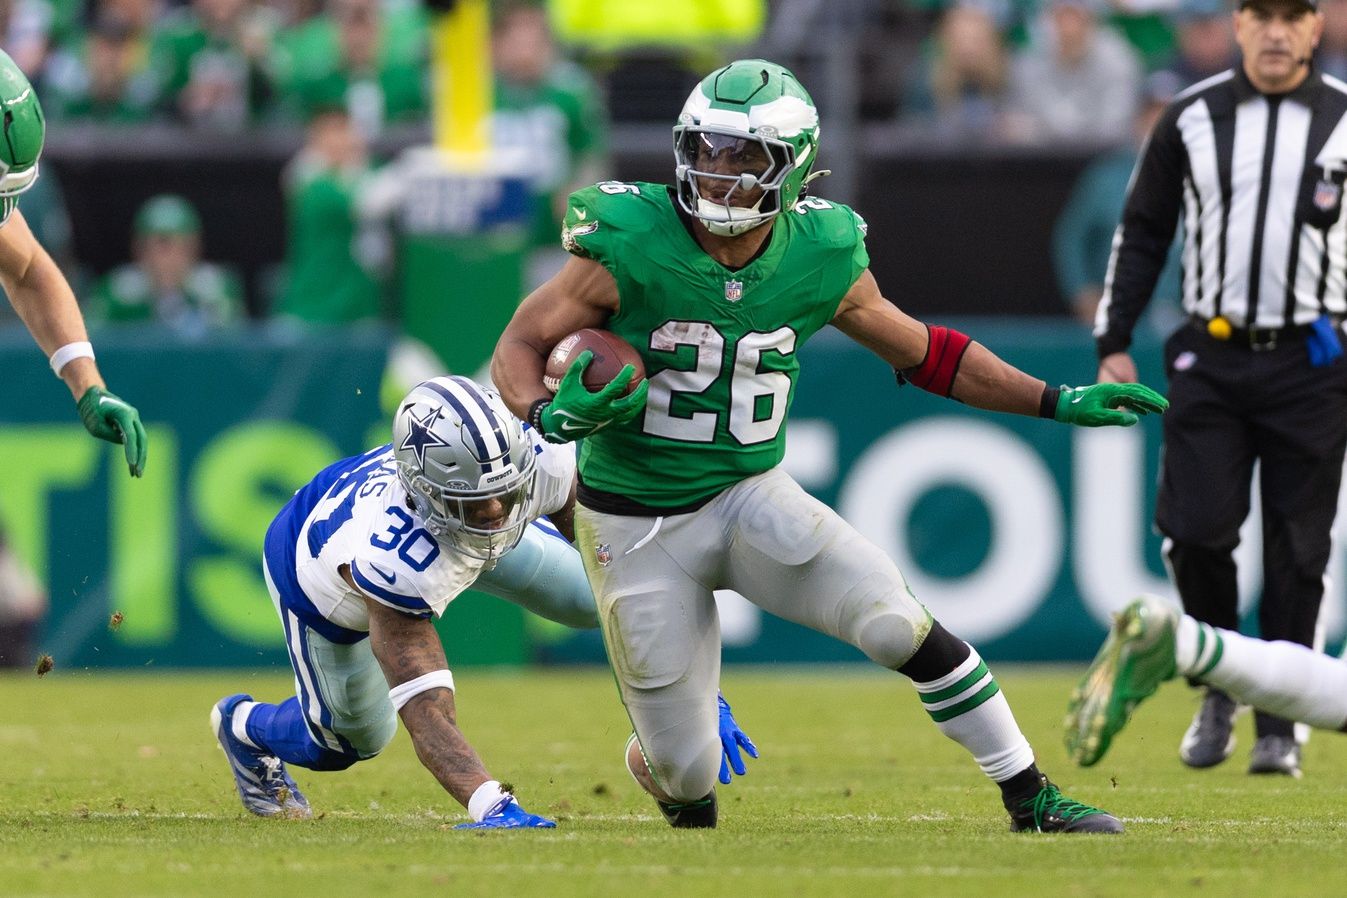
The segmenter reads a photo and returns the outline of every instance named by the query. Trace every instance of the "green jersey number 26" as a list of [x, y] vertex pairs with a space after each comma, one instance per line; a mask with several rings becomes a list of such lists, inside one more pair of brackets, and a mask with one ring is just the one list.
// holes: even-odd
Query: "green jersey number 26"
[[[651, 377], [643, 429], [648, 434], [684, 442], [709, 443], [715, 441], [722, 412], [702, 410], [683, 417], [671, 412], [676, 394], [704, 394], [722, 378], [726, 349], [726, 337], [710, 323], [695, 321], [668, 321], [651, 333], [649, 348], [654, 352], [675, 353], [681, 345], [697, 348], [695, 366], [690, 370], [666, 369]], [[759, 371], [762, 357], [770, 352], [786, 356], [795, 352], [797, 335], [791, 327], [782, 327], [770, 332], [746, 332], [729, 349], [733, 360], [729, 375], [728, 431], [740, 445], [751, 445], [775, 440], [783, 422], [792, 384], [789, 375], [780, 371]], [[764, 400], [771, 405], [767, 417], [758, 418]]]

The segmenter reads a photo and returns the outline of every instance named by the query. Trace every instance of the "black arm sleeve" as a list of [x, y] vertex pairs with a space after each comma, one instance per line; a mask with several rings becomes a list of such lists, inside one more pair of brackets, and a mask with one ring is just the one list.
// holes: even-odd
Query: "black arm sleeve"
[[1177, 224], [1182, 202], [1184, 176], [1187, 169], [1187, 155], [1177, 123], [1179, 109], [1171, 106], [1160, 120], [1143, 150], [1132, 180], [1110, 260], [1102, 305], [1106, 317], [1102, 331], [1096, 331], [1097, 350], [1099, 357], [1126, 350], [1130, 345], [1135, 324], [1148, 303], [1165, 263]]

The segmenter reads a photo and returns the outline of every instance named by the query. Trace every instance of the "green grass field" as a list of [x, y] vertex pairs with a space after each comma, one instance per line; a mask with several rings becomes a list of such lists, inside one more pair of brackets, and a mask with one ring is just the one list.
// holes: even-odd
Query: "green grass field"
[[1337, 892], [1347, 833], [1347, 739], [1319, 733], [1307, 747], [1305, 780], [1254, 778], [1243, 773], [1251, 723], [1242, 717], [1236, 758], [1215, 771], [1189, 772], [1176, 760], [1177, 741], [1194, 707], [1193, 693], [1172, 683], [1144, 709], [1098, 769], [1068, 767], [1060, 741], [1060, 719], [1076, 670], [1002, 667], [998, 675], [1045, 770], [1073, 797], [1111, 809], [1129, 824], [1125, 837], [1051, 837], [1009, 833], [996, 790], [926, 718], [906, 681], [889, 674], [833, 669], [728, 669], [723, 682], [740, 720], [764, 752], [747, 777], [721, 790], [721, 827], [714, 831], [671, 831], [631, 781], [619, 759], [628, 729], [609, 674], [602, 670], [512, 673], [459, 671], [460, 723], [497, 777], [513, 782], [527, 808], [559, 819], [554, 831], [463, 833], [450, 828], [467, 817], [419, 765], [404, 732], [382, 756], [341, 773], [294, 772], [318, 814], [313, 821], [259, 820], [243, 812], [206, 720], [217, 697], [241, 689], [272, 700], [289, 694], [288, 677], [276, 673], [96, 675], [57, 671], [40, 680], [31, 674], [0, 677], [0, 896], [393, 896], [828, 895], [998, 896], [1003, 895], [1324, 895]]

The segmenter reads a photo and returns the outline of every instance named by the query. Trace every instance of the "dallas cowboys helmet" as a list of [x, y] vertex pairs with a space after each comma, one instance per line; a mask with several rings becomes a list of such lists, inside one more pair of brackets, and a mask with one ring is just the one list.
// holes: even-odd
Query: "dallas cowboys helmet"
[[742, 234], [791, 209], [800, 198], [816, 159], [819, 128], [817, 110], [807, 91], [787, 68], [761, 59], [737, 60], [705, 77], [689, 96], [674, 128], [677, 192], [679, 203], [687, 213], [701, 220], [712, 233], [727, 236]]
[[530, 498], [536, 474], [535, 450], [519, 422], [508, 410], [497, 393], [461, 376], [435, 377], [416, 386], [400, 403], [393, 424], [393, 450], [399, 477], [419, 515], [435, 538], [472, 558], [495, 560], [518, 544], [529, 521]]
[[38, 177], [38, 160], [43, 148], [45, 136], [45, 122], [40, 105], [28, 79], [8, 55], [0, 50], [0, 120], [0, 205], [0, 225], [8, 218], [17, 204], [19, 195], [30, 188]]

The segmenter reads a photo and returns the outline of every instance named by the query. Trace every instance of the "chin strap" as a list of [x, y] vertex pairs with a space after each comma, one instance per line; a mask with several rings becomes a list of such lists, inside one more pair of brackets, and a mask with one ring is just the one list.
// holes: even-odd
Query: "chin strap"
[[[761, 226], [774, 218], [778, 213], [748, 219], [728, 219], [713, 218], [700, 214], [698, 218], [711, 233], [723, 236], [737, 236]], [[718, 204], [711, 204], [720, 209], [726, 208]]]

